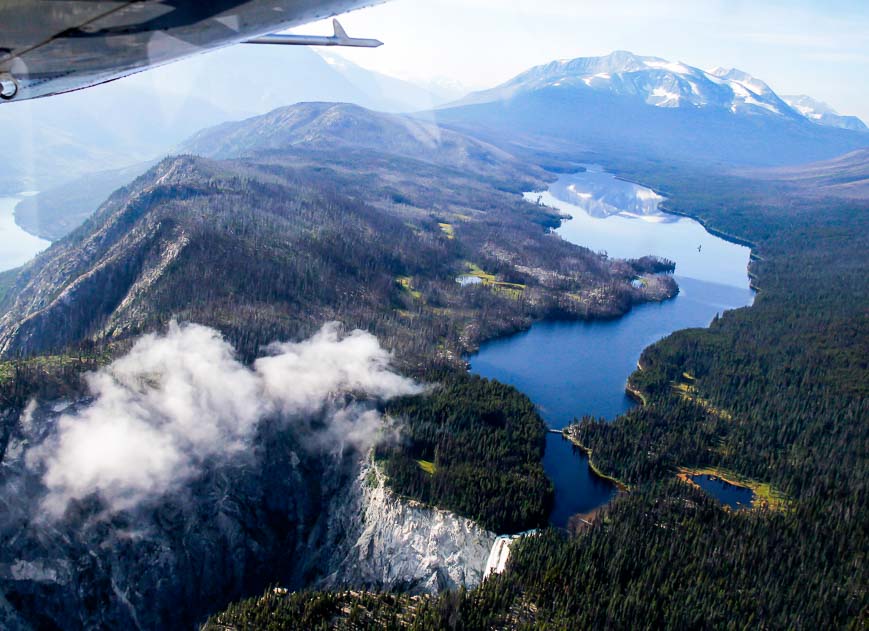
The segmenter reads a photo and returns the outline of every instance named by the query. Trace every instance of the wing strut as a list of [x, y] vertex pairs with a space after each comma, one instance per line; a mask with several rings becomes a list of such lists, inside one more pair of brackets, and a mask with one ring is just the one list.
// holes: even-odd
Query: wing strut
[[288, 34], [271, 34], [255, 38], [244, 42], [248, 44], [266, 44], [289, 45], [318, 46], [338, 46], [372, 48], [380, 47], [384, 43], [376, 39], [356, 38], [349, 37], [337, 19], [333, 19], [334, 36], [312, 36]]

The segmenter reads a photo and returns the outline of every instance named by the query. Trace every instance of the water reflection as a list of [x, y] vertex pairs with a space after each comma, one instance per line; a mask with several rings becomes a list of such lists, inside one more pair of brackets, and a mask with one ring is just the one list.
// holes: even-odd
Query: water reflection
[[605, 218], [615, 215], [644, 217], [647, 221], [660, 222], [678, 221], [678, 216], [662, 214], [657, 208], [664, 198], [648, 188], [617, 179], [613, 175], [594, 165], [584, 165], [587, 171], [579, 173], [575, 179], [571, 176], [564, 177], [552, 184], [548, 192], [557, 199], [582, 208], [590, 217]]
[[663, 199], [648, 188], [624, 181], [595, 167], [585, 172], [563, 176], [544, 193], [528, 193], [525, 198], [554, 207], [571, 216], [556, 232], [566, 240], [616, 258], [636, 258], [649, 253], [676, 261], [676, 275], [742, 288], [748, 288], [747, 267], [750, 250], [746, 247], [728, 242], [709, 233], [697, 222], [689, 218], [665, 213], [658, 208]]

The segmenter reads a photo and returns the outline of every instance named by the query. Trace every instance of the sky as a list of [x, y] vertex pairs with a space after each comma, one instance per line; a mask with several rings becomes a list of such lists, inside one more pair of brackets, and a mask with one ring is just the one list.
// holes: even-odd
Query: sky
[[[858, 115], [869, 123], [869, 1], [865, 0], [644, 0], [393, 0], [385, 4], [353, 12], [340, 18], [350, 36], [379, 38], [387, 45], [375, 50], [340, 49], [339, 54], [362, 66], [401, 78], [423, 83], [436, 79], [457, 80], [468, 89], [487, 88], [504, 81], [530, 67], [556, 59], [603, 55], [616, 50], [628, 50], [638, 54], [658, 56], [702, 68], [737, 67], [767, 82], [778, 94], [806, 94], [828, 103], [841, 113]], [[323, 34], [332, 32], [330, 22], [321, 22], [294, 30], [301, 33]]]

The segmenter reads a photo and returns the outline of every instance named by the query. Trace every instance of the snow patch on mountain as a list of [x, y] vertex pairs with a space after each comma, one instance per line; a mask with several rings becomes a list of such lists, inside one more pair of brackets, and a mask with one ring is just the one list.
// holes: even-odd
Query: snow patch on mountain
[[793, 109], [806, 118], [820, 125], [834, 127], [856, 131], [869, 131], [869, 127], [860, 119], [854, 116], [841, 115], [828, 104], [805, 95], [785, 95], [781, 98]]
[[718, 108], [745, 115], [772, 115], [791, 118], [800, 116], [764, 82], [740, 70], [729, 68], [717, 68], [705, 71], [682, 62], [674, 62], [657, 57], [641, 56], [625, 51], [617, 51], [606, 56], [555, 61], [532, 69], [495, 88], [470, 95], [454, 105], [464, 105], [511, 99], [520, 94], [546, 88], [570, 88], [610, 93], [617, 96], [641, 99], [648, 105], [666, 108]]

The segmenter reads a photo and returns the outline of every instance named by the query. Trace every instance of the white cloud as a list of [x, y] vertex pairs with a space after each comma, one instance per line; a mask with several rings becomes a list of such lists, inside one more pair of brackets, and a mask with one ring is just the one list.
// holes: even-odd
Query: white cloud
[[258, 422], [272, 414], [300, 424], [315, 414], [319, 420], [309, 436], [318, 447], [367, 449], [373, 444], [383, 423], [380, 414], [368, 406], [343, 402], [349, 393], [382, 399], [420, 391], [416, 384], [390, 370], [391, 355], [369, 334], [358, 330], [344, 336], [336, 323], [329, 324], [307, 341], [272, 345], [251, 369], [236, 360], [232, 347], [213, 329], [193, 324], [180, 326], [173, 323], [165, 335], [145, 335], [128, 354], [87, 378], [94, 401], [83, 409], [61, 417], [52, 436], [27, 454], [28, 466], [39, 469], [48, 491], [43, 507], [53, 516], [61, 515], [70, 500], [97, 492], [113, 511], [127, 509], [146, 499], [176, 490], [196, 476], [206, 459], [229, 458], [248, 453]]

